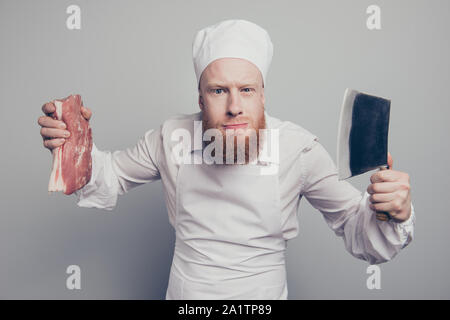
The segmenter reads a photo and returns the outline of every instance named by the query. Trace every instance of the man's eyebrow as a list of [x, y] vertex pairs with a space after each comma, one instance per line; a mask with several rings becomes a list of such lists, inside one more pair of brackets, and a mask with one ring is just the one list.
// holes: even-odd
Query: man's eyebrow
[[[255, 82], [246, 82], [244, 83], [238, 83], [237, 85], [240, 87], [257, 86], [257, 83]], [[223, 83], [208, 83], [207, 86], [208, 88], [213, 87], [226, 87], [227, 85]]]

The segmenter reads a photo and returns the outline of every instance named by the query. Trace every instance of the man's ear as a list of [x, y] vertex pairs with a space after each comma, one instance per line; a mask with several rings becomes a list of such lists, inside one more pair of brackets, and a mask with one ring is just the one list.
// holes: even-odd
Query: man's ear
[[201, 95], [199, 91], [199, 96], [198, 101], [200, 109], [203, 111], [204, 107], [203, 97]]
[[262, 73], [261, 76], [261, 82], [262, 86], [261, 93], [262, 104], [265, 105], [265, 97], [264, 92], [265, 88], [264, 84], [264, 80], [262, 76]]

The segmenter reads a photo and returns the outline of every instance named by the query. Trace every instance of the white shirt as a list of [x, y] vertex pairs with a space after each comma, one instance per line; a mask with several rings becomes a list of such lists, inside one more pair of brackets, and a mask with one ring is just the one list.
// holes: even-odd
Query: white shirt
[[[339, 236], [343, 238], [347, 251], [357, 258], [365, 260], [374, 265], [391, 260], [400, 250], [410, 243], [413, 237], [415, 218], [414, 208], [411, 204], [412, 214], [407, 221], [400, 223], [392, 221], [380, 221], [376, 219], [375, 213], [369, 206], [369, 195], [366, 190], [363, 194], [346, 181], [339, 181], [337, 177], [337, 169], [329, 154], [319, 142], [317, 137], [297, 124], [272, 117], [265, 112], [267, 129], [279, 129], [280, 146], [278, 175], [280, 190], [280, 201], [282, 216], [283, 238], [287, 240], [294, 238], [298, 235], [298, 223], [297, 214], [300, 201], [304, 195], [312, 206], [321, 212], [330, 228]], [[148, 130], [136, 145], [127, 149], [113, 152], [98, 150], [94, 143], [92, 151], [92, 176], [90, 182], [77, 192], [78, 206], [112, 210], [116, 206], [118, 195], [123, 195], [136, 186], [161, 179], [163, 183], [170, 224], [175, 227], [176, 201], [176, 182], [179, 165], [173, 160], [172, 150], [178, 142], [170, 140], [173, 129], [186, 128], [194, 138], [194, 120], [201, 121], [201, 112], [188, 115], [179, 115], [167, 120], [157, 129]], [[192, 141], [191, 145], [194, 150], [197, 145]]]

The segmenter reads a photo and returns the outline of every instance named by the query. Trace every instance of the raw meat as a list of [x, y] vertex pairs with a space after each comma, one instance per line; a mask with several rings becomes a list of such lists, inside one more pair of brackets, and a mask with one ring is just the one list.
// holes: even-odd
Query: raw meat
[[52, 101], [57, 110], [51, 115], [55, 119], [62, 120], [66, 125], [70, 135], [62, 146], [53, 149], [53, 163], [51, 175], [48, 188], [48, 192], [62, 191], [68, 196], [88, 183], [91, 177], [92, 169], [92, 161], [91, 157], [92, 143], [92, 133], [89, 123], [81, 114], [81, 107], [83, 103], [80, 95], [71, 95], [63, 99], [57, 99]]

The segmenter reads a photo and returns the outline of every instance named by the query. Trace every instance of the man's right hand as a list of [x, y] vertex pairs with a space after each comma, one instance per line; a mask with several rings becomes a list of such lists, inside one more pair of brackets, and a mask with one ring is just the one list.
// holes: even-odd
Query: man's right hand
[[[43, 139], [43, 145], [51, 151], [55, 148], [60, 146], [65, 143], [65, 138], [68, 138], [70, 136], [70, 132], [68, 130], [64, 130], [67, 128], [66, 124], [62, 121], [54, 119], [50, 116], [57, 110], [55, 106], [52, 102], [48, 102], [42, 106], [42, 110], [46, 115], [38, 118], [38, 124], [42, 127], [40, 133]], [[81, 113], [84, 118], [89, 121], [92, 115], [92, 111], [88, 108], [81, 106]]]

